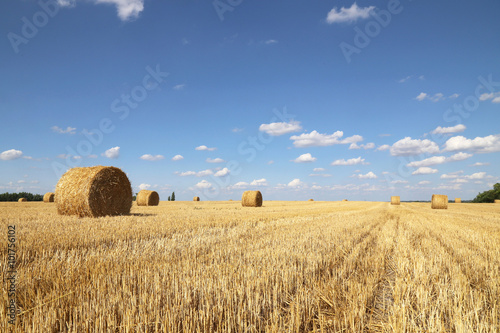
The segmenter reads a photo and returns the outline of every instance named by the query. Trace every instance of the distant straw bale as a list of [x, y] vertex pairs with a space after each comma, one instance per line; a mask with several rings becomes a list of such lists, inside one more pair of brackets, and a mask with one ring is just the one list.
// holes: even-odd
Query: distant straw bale
[[400, 196], [391, 196], [391, 205], [400, 205]]
[[46, 203], [50, 203], [54, 202], [55, 194], [51, 192], [47, 192], [44, 196], [43, 198], [43, 202]]
[[310, 201], [314, 201], [314, 199], [310, 198], [312, 199], [307, 200]]
[[431, 208], [434, 209], [447, 209], [448, 207], [448, 199], [447, 195], [439, 195], [433, 194], [432, 197]]
[[242, 206], [245, 207], [261, 207], [262, 205], [263, 200], [262, 195], [260, 191], [245, 191], [242, 196]]
[[76, 215], [80, 217], [94, 217], [124, 215], [129, 213], [132, 205], [132, 191], [129, 179], [123, 171], [116, 167], [98, 166], [92, 167], [79, 167], [68, 170], [60, 179], [56, 186], [55, 197], [58, 213], [62, 215]]
[[193, 199], [193, 201], [200, 201], [200, 198], [197, 196], [196, 195]]
[[455, 203], [461, 203], [461, 201], [462, 203], [461, 198], [455, 198]]
[[18, 202], [27, 202], [27, 199], [25, 198], [20, 198], [19, 197]]
[[158, 206], [160, 199], [158, 193], [155, 191], [145, 190], [141, 190], [137, 195], [137, 199], [136, 199], [138, 207], [139, 206]]

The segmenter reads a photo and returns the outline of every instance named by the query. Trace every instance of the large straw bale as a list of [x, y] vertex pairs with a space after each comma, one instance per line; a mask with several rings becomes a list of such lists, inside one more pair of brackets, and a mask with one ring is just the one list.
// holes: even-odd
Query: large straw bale
[[44, 196], [43, 198], [43, 202], [46, 203], [50, 203], [54, 202], [55, 194], [51, 192], [47, 192]]
[[260, 191], [245, 191], [242, 196], [242, 206], [245, 207], [261, 207], [263, 202], [262, 195]]
[[79, 167], [68, 170], [60, 179], [56, 186], [55, 197], [58, 213], [62, 215], [76, 215], [82, 217], [90, 217], [111, 216], [129, 214], [132, 203], [132, 191], [129, 179], [123, 171], [116, 167], [100, 166], [92, 167]]
[[159, 194], [155, 191], [146, 190], [142, 190], [137, 194], [137, 198], [136, 201], [138, 206], [158, 206], [160, 200], [159, 198]]
[[448, 196], [446, 195], [438, 195], [434, 194], [432, 195], [431, 208], [434, 209], [447, 209], [448, 207]]

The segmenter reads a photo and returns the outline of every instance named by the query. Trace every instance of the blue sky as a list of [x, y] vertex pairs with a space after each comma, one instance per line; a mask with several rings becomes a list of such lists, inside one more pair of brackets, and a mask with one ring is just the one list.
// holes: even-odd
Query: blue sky
[[1, 55], [0, 70], [0, 192], [26, 191], [41, 194], [53, 190], [62, 172], [73, 166], [114, 165], [128, 173], [135, 193], [141, 188], [157, 190], [164, 201], [174, 190], [178, 200], [189, 200], [196, 194], [204, 200], [239, 199], [245, 189], [259, 189], [267, 200], [388, 200], [390, 195], [400, 195], [402, 200], [428, 200], [433, 193], [469, 199], [500, 181], [500, 71], [499, 2], [495, 0], [469, 1], [392, 0], [388, 1], [298, 1], [278, 2], [241, 0], [195, 1], [125, 0], [11, 0], [0, 2]]

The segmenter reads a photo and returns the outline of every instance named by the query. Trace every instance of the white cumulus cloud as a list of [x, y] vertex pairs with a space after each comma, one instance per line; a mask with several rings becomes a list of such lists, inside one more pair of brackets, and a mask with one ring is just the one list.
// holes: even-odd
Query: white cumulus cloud
[[413, 175], [418, 175], [433, 174], [438, 172], [438, 170], [437, 169], [433, 169], [429, 167], [421, 167], [416, 170], [417, 171], [412, 172]]
[[225, 167], [225, 168], [222, 169], [218, 171], [213, 175], [216, 177], [221, 177], [229, 175], [230, 173], [229, 169]]
[[364, 158], [359, 157], [357, 158], [352, 158], [347, 160], [343, 159], [336, 160], [330, 164], [333, 166], [337, 166], [344, 165], [342, 166], [351, 165], [355, 165], [360, 164], [365, 165], [370, 163], [366, 163]]
[[214, 148], [210, 148], [205, 145], [202, 145], [197, 147], [196, 146], [195, 150], [202, 151], [213, 151], [217, 149], [218, 148], [212, 147]]
[[437, 165], [449, 162], [461, 161], [469, 158], [473, 156], [474, 155], [470, 154], [461, 152], [448, 157], [442, 156], [435, 156], [419, 161], [415, 161], [408, 164], [406, 165], [409, 167], [424, 167], [428, 166]]
[[267, 180], [265, 178], [261, 178], [263, 179], [254, 180], [249, 184], [252, 186], [268, 186]]
[[389, 145], [385, 144], [380, 146], [375, 150], [379, 151], [383, 151], [388, 150], [392, 147]]
[[433, 95], [426, 94], [428, 93], [421, 92], [415, 99], [419, 101], [422, 101], [426, 99], [430, 100], [433, 102], [437, 102], [445, 99], [447, 98], [443, 96], [445, 95], [441, 93], [437, 93]]
[[293, 161], [293, 162], [298, 163], [307, 163], [314, 162], [318, 159], [314, 157], [309, 153], [307, 153], [301, 155], [294, 160]]
[[210, 159], [212, 158], [208, 158], [207, 157], [206, 162], [211, 163], [223, 163], [226, 162], [222, 159], [220, 158]]
[[352, 143], [349, 147], [349, 149], [360, 149], [362, 148], [366, 150], [367, 149], [371, 149], [375, 148], [375, 144], [373, 143], [362, 144], [358, 145], [357, 143]]
[[424, 140], [418, 139], [411, 139], [411, 137], [406, 137], [398, 141], [391, 146], [390, 150], [391, 156], [407, 156], [423, 154], [433, 154], [439, 152], [439, 148], [437, 144], [431, 140], [425, 139]]
[[439, 126], [434, 130], [430, 133], [435, 134], [448, 134], [457, 133], [465, 131], [466, 127], [466, 126], [462, 124], [458, 124], [458, 125], [451, 127], [443, 127]]
[[157, 155], [145, 154], [141, 156], [140, 159], [148, 161], [157, 161], [165, 159], [163, 155]]
[[172, 161], [178, 161], [183, 159], [185, 158], [181, 155], [175, 155], [172, 159]]
[[302, 125], [301, 127], [300, 122], [292, 120], [288, 123], [284, 122], [278, 122], [267, 124], [261, 124], [259, 128], [259, 131], [264, 132], [272, 136], [278, 136], [302, 130]]
[[287, 186], [290, 187], [295, 188], [300, 187], [304, 185], [304, 183], [299, 180], [301, 179], [295, 179], [291, 181], [290, 181]]
[[355, 1], [350, 8], [343, 7], [339, 10], [335, 6], [328, 14], [326, 20], [328, 24], [347, 22], [354, 22], [360, 19], [365, 19], [369, 17], [371, 13], [375, 10], [375, 6], [364, 7], [359, 7]]
[[368, 171], [368, 173], [364, 175], [360, 174], [356, 175], [355, 176], [360, 179], [374, 179], [378, 178], [374, 173], [370, 171], [369, 173]]
[[76, 128], [70, 127], [69, 126], [65, 129], [63, 129], [57, 126], [52, 126], [51, 128], [53, 132], [61, 134], [75, 134]]
[[198, 188], [199, 189], [207, 189], [212, 187], [212, 184], [209, 182], [205, 180], [203, 180], [201, 181], [194, 186]]
[[329, 146], [339, 144], [349, 144], [359, 142], [363, 140], [363, 137], [359, 135], [356, 135], [342, 139], [343, 135], [343, 131], [337, 131], [332, 134], [323, 134], [319, 133], [314, 129], [311, 133], [304, 133], [300, 135], [291, 136], [290, 139], [294, 141], [293, 143], [295, 147], [300, 148], [317, 146], [318, 147], [325, 146]]
[[107, 150], [101, 155], [111, 159], [115, 159], [119, 157], [120, 149], [120, 147], [116, 146], [118, 147], [114, 147]]
[[143, 184], [141, 184], [138, 186], [140, 190], [146, 190], [152, 186], [149, 184], [141, 183]]
[[23, 156], [23, 152], [19, 150], [11, 149], [0, 153], [0, 159], [3, 160], [14, 160], [22, 157]]
[[118, 17], [123, 21], [127, 21], [128, 20], [137, 18], [144, 8], [144, 0], [93, 0], [98, 4], [111, 4], [116, 6], [117, 12]]
[[475, 152], [476, 153], [491, 153], [500, 151], [500, 133], [495, 135], [491, 135], [484, 137], [477, 137], [474, 139], [468, 139], [463, 136], [456, 136], [448, 139], [444, 145], [444, 151], [456, 151], [458, 150]]
[[483, 94], [479, 97], [480, 101], [492, 100], [492, 103], [500, 103], [500, 92], [495, 92], [497, 93], [485, 93]]
[[178, 174], [178, 175], [183, 177], [186, 176], [193, 176], [202, 177], [210, 175], [214, 174], [212, 173], [214, 172], [210, 169], [206, 169], [198, 172], [193, 171], [177, 172], [175, 173]]

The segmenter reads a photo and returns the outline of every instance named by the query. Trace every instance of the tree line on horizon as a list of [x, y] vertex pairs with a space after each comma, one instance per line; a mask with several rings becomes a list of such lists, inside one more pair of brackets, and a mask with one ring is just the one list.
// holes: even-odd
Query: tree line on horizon
[[7, 192], [5, 193], [0, 194], [0, 202], [17, 201], [21, 198], [26, 198], [28, 202], [29, 201], [43, 201], [43, 195], [38, 194], [34, 194], [26, 192], [12, 193]]

